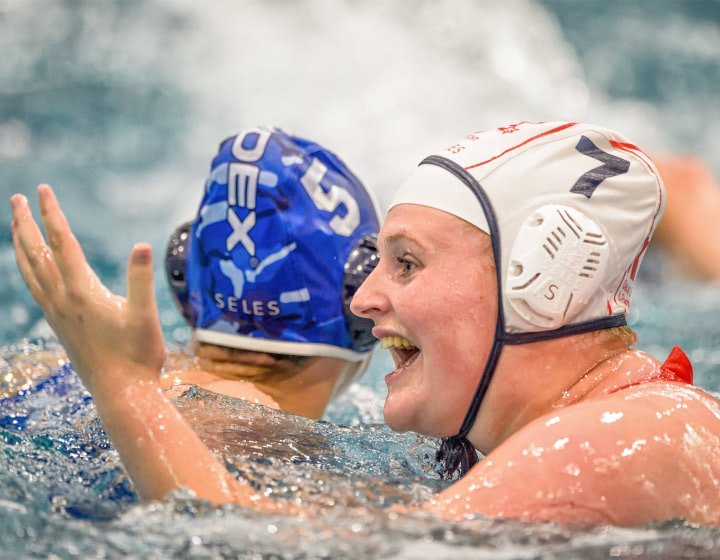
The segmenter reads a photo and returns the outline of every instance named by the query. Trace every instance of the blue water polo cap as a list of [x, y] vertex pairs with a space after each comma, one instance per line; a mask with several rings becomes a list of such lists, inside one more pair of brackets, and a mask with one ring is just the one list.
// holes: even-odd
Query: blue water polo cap
[[377, 262], [374, 239], [379, 229], [379, 214], [372, 195], [336, 155], [315, 143], [272, 128], [261, 127], [243, 132], [222, 142], [212, 165], [196, 220], [177, 229], [168, 246], [166, 268], [173, 293], [197, 340], [222, 346], [264, 352], [306, 356], [326, 356], [358, 361], [364, 358], [375, 342], [370, 332], [373, 323], [349, 312], [349, 299]]

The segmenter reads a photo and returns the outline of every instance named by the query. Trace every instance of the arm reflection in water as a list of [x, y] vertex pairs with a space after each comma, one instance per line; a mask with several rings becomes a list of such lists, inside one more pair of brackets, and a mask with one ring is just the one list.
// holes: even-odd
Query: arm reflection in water
[[[465, 466], [465, 476], [417, 508], [454, 520], [472, 514], [540, 520], [638, 525], [680, 516], [707, 525], [720, 525], [720, 408], [713, 398], [692, 386], [692, 369], [683, 351], [675, 348], [665, 363], [631, 348], [637, 337], [624, 323], [638, 264], [661, 215], [666, 197], [656, 168], [639, 149], [619, 134], [590, 124], [525, 122], [471, 135], [426, 160], [399, 189], [378, 238], [380, 262], [354, 296], [353, 313], [374, 320], [373, 333], [392, 354], [396, 369], [387, 376], [388, 394], [383, 413], [390, 428], [446, 438], [442, 456], [450, 469]], [[47, 245], [22, 195], [12, 197], [17, 261], [25, 280], [93, 397], [104, 427], [120, 453], [142, 498], [157, 499], [182, 486], [215, 503], [235, 503], [270, 513], [307, 516], [318, 511], [273, 499], [230, 475], [189, 426], [163, 392], [158, 378], [164, 351], [152, 286], [152, 265], [149, 245], [137, 244], [129, 255], [127, 299], [110, 293], [90, 270], [50, 188], [39, 186], [40, 206], [48, 240]], [[479, 463], [474, 449], [487, 455]]]

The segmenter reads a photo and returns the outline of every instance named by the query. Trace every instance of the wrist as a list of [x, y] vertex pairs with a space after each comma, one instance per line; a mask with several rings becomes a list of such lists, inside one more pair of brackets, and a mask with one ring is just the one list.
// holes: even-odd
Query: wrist
[[96, 403], [105, 400], [116, 400], [121, 399], [126, 400], [135, 399], [152, 392], [161, 391], [161, 386], [159, 380], [159, 372], [154, 369], [134, 364], [116, 368], [107, 367], [97, 371], [92, 377], [88, 379], [81, 375], [88, 390]]

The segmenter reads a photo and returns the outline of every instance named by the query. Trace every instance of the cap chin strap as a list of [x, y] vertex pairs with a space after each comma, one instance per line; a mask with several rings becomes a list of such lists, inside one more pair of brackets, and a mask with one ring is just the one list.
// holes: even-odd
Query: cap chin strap
[[477, 451], [466, 437], [474, 423], [482, 401], [487, 391], [501, 354], [504, 345], [516, 345], [554, 339], [608, 328], [626, 325], [625, 315], [619, 314], [562, 326], [556, 329], [538, 332], [516, 333], [506, 333], [505, 327], [502, 292], [500, 234], [495, 213], [487, 195], [476, 179], [458, 164], [444, 157], [433, 155], [424, 159], [419, 165], [430, 164], [438, 166], [453, 174], [471, 190], [480, 204], [485, 215], [489, 230], [494, 261], [496, 265], [497, 285], [497, 302], [498, 314], [493, 343], [481, 377], [468, 410], [459, 431], [456, 435], [443, 439], [436, 456], [437, 460], [442, 462], [439, 473], [442, 479], [450, 479], [457, 473], [461, 478], [478, 460]]

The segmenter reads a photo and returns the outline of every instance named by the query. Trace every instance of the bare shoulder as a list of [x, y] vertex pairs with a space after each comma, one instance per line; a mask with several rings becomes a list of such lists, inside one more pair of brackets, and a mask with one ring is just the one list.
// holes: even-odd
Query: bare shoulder
[[529, 519], [641, 525], [648, 521], [682, 517], [701, 523], [716, 525], [720, 522], [720, 419], [720, 406], [709, 394], [679, 383], [651, 383], [565, 407], [532, 422], [509, 438], [482, 461], [466, 476], [441, 494], [427, 508], [447, 517], [459, 517], [473, 513]]
[[280, 408], [279, 404], [269, 395], [261, 390], [249, 381], [228, 379], [221, 378], [203, 370], [195, 369], [177, 369], [163, 372], [160, 377], [161, 386], [170, 398], [180, 395], [190, 385], [196, 385], [208, 391], [233, 398], [246, 400], [253, 403], [276, 409]]

